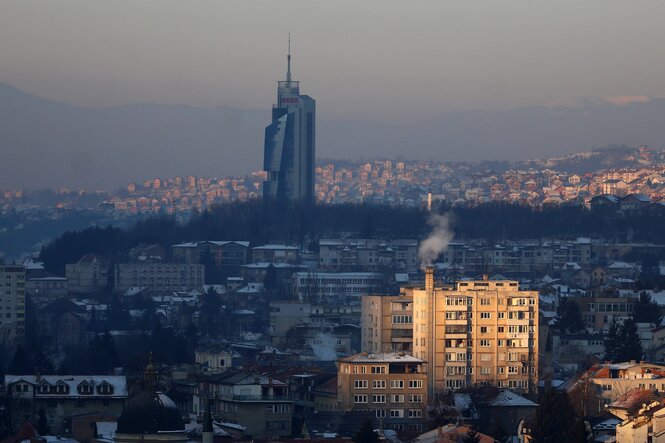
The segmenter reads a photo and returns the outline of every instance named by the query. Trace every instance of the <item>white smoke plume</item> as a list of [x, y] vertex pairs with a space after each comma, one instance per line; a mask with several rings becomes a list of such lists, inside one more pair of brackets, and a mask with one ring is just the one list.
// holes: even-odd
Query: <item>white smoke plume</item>
[[441, 215], [437, 214], [432, 214], [429, 218], [427, 223], [432, 226], [432, 230], [427, 238], [420, 243], [418, 251], [418, 256], [422, 268], [432, 265], [439, 255], [445, 251], [454, 236], [450, 224], [450, 218], [448, 214]]
[[332, 335], [320, 333], [315, 336], [315, 338], [310, 345], [316, 357], [323, 361], [331, 361], [336, 359], [337, 355], [335, 348], [336, 339]]

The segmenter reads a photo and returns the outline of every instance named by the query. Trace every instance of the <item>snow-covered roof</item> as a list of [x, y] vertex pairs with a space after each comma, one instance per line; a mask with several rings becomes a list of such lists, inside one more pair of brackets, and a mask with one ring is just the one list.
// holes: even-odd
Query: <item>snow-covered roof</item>
[[616, 261], [611, 264], [606, 268], [611, 269], [634, 269], [637, 265], [633, 263], [629, 263], [620, 261]]
[[[109, 398], [126, 398], [128, 395], [126, 376], [103, 376], [81, 375], [66, 375], [62, 376], [52, 375], [37, 376], [31, 375], [5, 375], [4, 382], [7, 385], [23, 381], [33, 385], [39, 385], [45, 383], [54, 386], [61, 384], [68, 386], [68, 392], [55, 394], [51, 393], [45, 393], [35, 392], [35, 396], [40, 397], [61, 397], [63, 396], [76, 398], [81, 397], [101, 396]], [[84, 382], [88, 383], [94, 388], [101, 385], [108, 384], [113, 388], [112, 393], [108, 394], [98, 394], [96, 388], [93, 394], [79, 394], [78, 387]]]
[[21, 264], [21, 265], [25, 267], [26, 270], [43, 270], [44, 268], [43, 262], [37, 260], [33, 258], [29, 257], [24, 260]]
[[278, 262], [275, 263], [271, 262], [256, 262], [242, 265], [241, 267], [249, 269], [267, 269], [270, 265], [277, 269], [305, 269], [306, 266], [294, 264]]
[[252, 248], [252, 250], [292, 250], [296, 251], [300, 249], [299, 248], [295, 246], [286, 245], [282, 244], [267, 244], [265, 245], [257, 246]]
[[394, 363], [398, 362], [411, 363], [424, 363], [424, 361], [416, 357], [407, 354], [395, 353], [359, 353], [341, 360], [346, 363]]
[[408, 273], [395, 273], [395, 281], [399, 283], [408, 283], [409, 281], [409, 277]]
[[98, 438], [107, 439], [112, 441], [115, 437], [115, 434], [117, 430], [117, 421], [111, 422], [105, 422], [99, 421], [101, 422], [95, 422], [96, 429]]
[[528, 399], [508, 390], [504, 390], [499, 393], [491, 403], [492, 406], [501, 407], [536, 407], [537, 404]]
[[123, 295], [126, 297], [131, 297], [137, 295], [142, 292], [145, 288], [143, 287], [132, 286], [125, 291]]

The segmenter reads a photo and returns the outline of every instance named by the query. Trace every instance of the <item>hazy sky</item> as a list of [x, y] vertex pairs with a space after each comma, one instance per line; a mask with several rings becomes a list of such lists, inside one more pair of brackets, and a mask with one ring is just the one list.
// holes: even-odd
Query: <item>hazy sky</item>
[[82, 105], [109, 105], [143, 102], [266, 109], [274, 101], [275, 81], [284, 77], [287, 33], [291, 31], [294, 78], [302, 81], [302, 90], [317, 98], [319, 114], [331, 118], [361, 118], [369, 120], [424, 118], [434, 112], [457, 110], [498, 110], [524, 106], [568, 103], [580, 97], [665, 96], [665, 59], [663, 55], [665, 4], [662, 0], [564, 0], [416, 1], [358, 0], [181, 1], [0, 0], [0, 80], [40, 96]]

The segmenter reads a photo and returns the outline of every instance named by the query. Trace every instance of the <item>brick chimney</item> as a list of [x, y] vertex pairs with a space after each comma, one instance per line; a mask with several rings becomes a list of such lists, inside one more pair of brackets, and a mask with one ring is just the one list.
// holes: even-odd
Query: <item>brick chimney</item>
[[425, 269], [425, 289], [428, 295], [432, 295], [434, 291], [434, 267], [432, 266], [427, 266]]

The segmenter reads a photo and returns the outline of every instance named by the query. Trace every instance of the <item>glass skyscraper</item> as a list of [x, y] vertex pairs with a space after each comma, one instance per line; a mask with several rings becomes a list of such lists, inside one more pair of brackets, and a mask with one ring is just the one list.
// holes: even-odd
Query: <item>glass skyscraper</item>
[[301, 204], [311, 204], [315, 202], [315, 184], [314, 175], [315, 153], [315, 100], [308, 96], [300, 94], [299, 81], [291, 80], [290, 49], [287, 58], [287, 72], [285, 81], [278, 81], [277, 101], [272, 110], [272, 123], [265, 128], [264, 169], [267, 173], [267, 179], [263, 184], [263, 199], [281, 202], [293, 202]]

